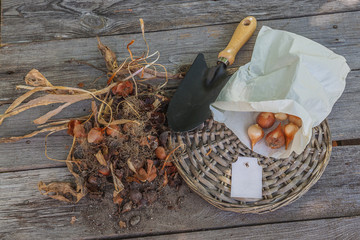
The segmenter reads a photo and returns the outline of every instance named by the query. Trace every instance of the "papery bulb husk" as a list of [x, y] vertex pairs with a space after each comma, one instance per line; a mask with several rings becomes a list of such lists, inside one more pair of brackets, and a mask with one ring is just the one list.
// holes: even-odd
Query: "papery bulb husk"
[[269, 112], [261, 112], [257, 117], [256, 122], [261, 128], [265, 128], [266, 129], [272, 127], [275, 122], [275, 117], [273, 113]]
[[107, 135], [114, 137], [118, 136], [120, 132], [120, 127], [117, 125], [110, 125], [106, 130]]
[[253, 150], [253, 148], [257, 142], [261, 140], [264, 136], [264, 132], [262, 128], [257, 124], [253, 124], [255, 125], [251, 125], [248, 129], [248, 135], [250, 139], [251, 143], [251, 150]]
[[279, 123], [278, 127], [269, 133], [267, 135], [265, 139], [267, 144], [270, 148], [275, 149], [279, 148], [285, 145], [285, 137], [284, 133], [282, 129], [281, 123]]
[[287, 149], [289, 144], [290, 144], [292, 140], [293, 140], [296, 133], [299, 129], [299, 128], [296, 124], [292, 123], [288, 123], [290, 124], [285, 125], [284, 130], [284, 132], [286, 140], [285, 149]]
[[81, 124], [75, 124], [73, 132], [74, 133], [74, 137], [78, 138], [82, 138], [87, 137], [87, 134], [86, 134], [84, 126]]
[[67, 132], [68, 134], [77, 138], [82, 138], [87, 136], [86, 132], [84, 127], [79, 120], [75, 120], [73, 119], [68, 122], [68, 127]]
[[102, 132], [101, 128], [95, 127], [91, 129], [88, 134], [87, 139], [89, 143], [100, 143], [104, 138], [103, 132]]

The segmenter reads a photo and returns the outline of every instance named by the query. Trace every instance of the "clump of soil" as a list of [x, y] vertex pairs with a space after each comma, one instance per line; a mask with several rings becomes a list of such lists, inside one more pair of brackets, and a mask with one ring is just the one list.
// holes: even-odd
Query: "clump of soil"
[[77, 136], [71, 156], [74, 161], [72, 171], [79, 176], [84, 184], [85, 192], [93, 198], [99, 198], [103, 196], [107, 185], [114, 185], [113, 202], [119, 206], [119, 211], [124, 213], [138, 207], [150, 205], [158, 200], [158, 192], [168, 185], [176, 188], [182, 183], [175, 167], [171, 162], [171, 153], [165, 150], [164, 141], [159, 140], [166, 138], [168, 129], [165, 125], [165, 113], [169, 99], [150, 85], [139, 86], [137, 97], [132, 90], [125, 96], [113, 91], [108, 95], [108, 99], [110, 109], [105, 108], [101, 114], [103, 121], [110, 121], [110, 114], [112, 110], [114, 121], [122, 124], [111, 124], [107, 127], [102, 127], [100, 123], [96, 120], [95, 115], [99, 115], [99, 106], [94, 102], [93, 107], [93, 117], [84, 123], [74, 119], [70, 121], [68, 130], [71, 135]]

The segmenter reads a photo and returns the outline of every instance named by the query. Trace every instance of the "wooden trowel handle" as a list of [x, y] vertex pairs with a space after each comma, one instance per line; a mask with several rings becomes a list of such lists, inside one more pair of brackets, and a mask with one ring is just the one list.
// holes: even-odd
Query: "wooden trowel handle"
[[225, 49], [219, 53], [218, 57], [218, 61], [224, 62], [226, 65], [230, 65], [234, 62], [236, 55], [240, 49], [248, 40], [252, 35], [256, 28], [257, 24], [256, 18], [252, 16], [248, 16], [241, 21], [237, 27], [229, 43]]

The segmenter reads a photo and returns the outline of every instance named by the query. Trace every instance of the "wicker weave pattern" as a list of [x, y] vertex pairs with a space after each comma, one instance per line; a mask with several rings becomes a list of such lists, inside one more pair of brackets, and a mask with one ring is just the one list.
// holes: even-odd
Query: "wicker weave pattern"
[[[252, 151], [242, 144], [235, 134], [223, 124], [214, 121], [210, 119], [197, 129], [193, 131], [182, 134], [172, 134], [169, 138], [169, 148], [173, 149], [177, 146], [181, 145], [180, 150], [176, 152], [174, 164], [177, 166], [179, 172], [189, 187], [207, 201], [220, 209], [242, 213], [262, 213], [275, 210], [294, 201], [304, 194], [320, 177], [329, 161], [331, 150], [331, 139], [328, 125], [326, 120], [313, 129], [312, 139], [302, 154], [298, 155], [294, 153], [288, 158], [282, 159], [267, 158]], [[263, 169], [263, 199], [255, 202], [243, 202], [230, 198], [231, 168], [231, 163], [235, 162], [239, 156], [256, 157]]]

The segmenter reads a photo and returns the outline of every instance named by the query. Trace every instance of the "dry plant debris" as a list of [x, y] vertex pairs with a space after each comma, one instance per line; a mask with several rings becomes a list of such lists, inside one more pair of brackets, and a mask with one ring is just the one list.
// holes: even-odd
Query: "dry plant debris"
[[[163, 187], [170, 185], [175, 187], [181, 184], [176, 168], [169, 160], [173, 151], [166, 151], [161, 140], [168, 130], [165, 124], [165, 113], [169, 99], [165, 96], [163, 88], [166, 84], [169, 78], [180, 78], [181, 74], [169, 75], [163, 66], [156, 63], [159, 58], [159, 51], [149, 55], [149, 47], [144, 36], [144, 22], [140, 19], [142, 34], [148, 50], [141, 56], [134, 56], [130, 48], [133, 40], [126, 46], [130, 56], [122, 62], [118, 62], [115, 53], [98, 39], [98, 48], [105, 60], [108, 78], [107, 84], [103, 89], [90, 91], [79, 88], [52, 85], [38, 70], [34, 69], [29, 72], [25, 78], [26, 85], [17, 86], [17, 89], [29, 90], [14, 101], [0, 118], [0, 125], [5, 119], [38, 106], [60, 103], [59, 107], [32, 121], [39, 126], [39, 130], [27, 135], [4, 138], [0, 139], [0, 143], [11, 142], [36, 135], [43, 132], [49, 132], [48, 136], [57, 131], [66, 130], [69, 135], [73, 136], [73, 142], [66, 160], [63, 160], [74, 177], [75, 182], [53, 182], [49, 183], [39, 182], [38, 189], [42, 194], [61, 201], [70, 202], [77, 202], [86, 195], [97, 196], [103, 196], [106, 186], [113, 185], [113, 203], [119, 205], [119, 212], [126, 212], [132, 209], [153, 203], [157, 198], [157, 194]], [[81, 118], [52, 121], [50, 120], [67, 107], [77, 102], [91, 99], [92, 114]], [[163, 83], [158, 86], [151, 84], [151, 80], [160, 78], [164, 79]], [[28, 100], [34, 95], [42, 92], [41, 96]], [[155, 67], [161, 67], [164, 71], [158, 72]], [[120, 227], [125, 227], [124, 223], [120, 222]], [[83, 83], [78, 87], [84, 87]]]

